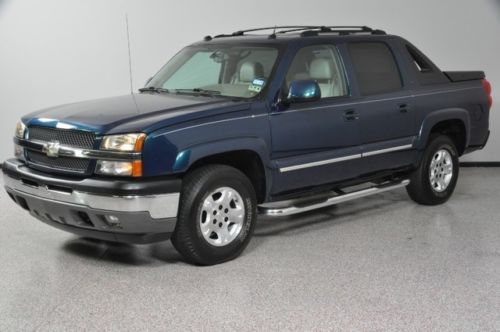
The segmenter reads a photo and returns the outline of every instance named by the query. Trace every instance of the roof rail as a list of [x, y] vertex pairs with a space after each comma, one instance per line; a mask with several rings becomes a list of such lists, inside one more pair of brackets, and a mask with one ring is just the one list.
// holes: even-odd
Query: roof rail
[[207, 35], [204, 39], [205, 41], [209, 41], [215, 38], [243, 36], [247, 33], [251, 32], [255, 32], [269, 30], [273, 30], [269, 37], [274, 39], [279, 34], [283, 34], [302, 31], [301, 36], [305, 37], [310, 36], [315, 36], [321, 33], [337, 33], [341, 35], [345, 35], [357, 33], [367, 33], [379, 35], [386, 35], [385, 31], [371, 28], [367, 26], [299, 26], [279, 26], [256, 28], [236, 31], [230, 34], [220, 34], [213, 37]]
[[220, 34], [213, 37], [213, 38], [228, 37], [238, 36], [242, 36], [246, 33], [251, 32], [263, 31], [268, 30], [273, 30], [273, 34], [278, 29], [306, 29], [315, 28], [315, 26], [273, 26], [271, 27], [254, 28], [250, 29], [236, 31], [230, 34]]
[[369, 33], [375, 35], [385, 35], [386, 33], [385, 31], [377, 29], [373, 29], [367, 26], [320, 26], [322, 27], [317, 27], [308, 30], [304, 30], [300, 35], [304, 37], [311, 36], [315, 36], [321, 33], [337, 33], [340, 35], [346, 35], [358, 33]]

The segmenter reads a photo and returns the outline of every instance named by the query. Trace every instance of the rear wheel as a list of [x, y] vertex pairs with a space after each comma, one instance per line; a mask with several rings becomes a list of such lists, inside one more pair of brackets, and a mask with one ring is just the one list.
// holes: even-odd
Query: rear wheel
[[195, 170], [184, 178], [177, 224], [172, 238], [172, 242], [177, 250], [190, 262], [202, 265], [211, 265], [221, 263], [237, 257], [244, 249], [250, 240], [256, 220], [256, 196], [252, 184], [244, 174], [235, 168], [223, 165], [210, 165]]
[[410, 178], [410, 183], [407, 187], [407, 191], [410, 197], [419, 204], [428, 205], [435, 205], [444, 203], [450, 198], [454, 191], [458, 177], [459, 172], [458, 153], [454, 143], [448, 136], [442, 135], [437, 135], [432, 137], [424, 152], [422, 160], [419, 167], [413, 172]]

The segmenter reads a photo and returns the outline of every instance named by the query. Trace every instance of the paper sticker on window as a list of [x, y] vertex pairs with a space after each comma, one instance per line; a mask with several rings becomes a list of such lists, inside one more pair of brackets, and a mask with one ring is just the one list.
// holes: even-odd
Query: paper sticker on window
[[263, 79], [254, 79], [250, 85], [249, 84], [248, 90], [258, 93], [261, 91], [265, 84], [265, 80]]

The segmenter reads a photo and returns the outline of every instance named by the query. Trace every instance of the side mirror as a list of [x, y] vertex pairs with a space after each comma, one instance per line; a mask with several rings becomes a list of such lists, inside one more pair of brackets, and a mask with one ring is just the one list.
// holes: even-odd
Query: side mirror
[[318, 101], [321, 97], [321, 91], [319, 86], [317, 82], [313, 80], [294, 80], [290, 84], [286, 101], [292, 103], [312, 101]]

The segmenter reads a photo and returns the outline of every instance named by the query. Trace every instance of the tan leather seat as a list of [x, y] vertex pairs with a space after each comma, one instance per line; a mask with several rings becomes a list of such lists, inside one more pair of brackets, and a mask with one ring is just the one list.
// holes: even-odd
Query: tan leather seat
[[252, 62], [248, 61], [241, 64], [238, 77], [237, 83], [244, 83], [248, 84], [252, 82], [254, 79], [259, 78], [264, 78], [264, 69], [261, 63], [257, 62]]
[[332, 67], [331, 60], [323, 58], [319, 58], [313, 60], [310, 65], [309, 74], [312, 79], [317, 81], [321, 91], [321, 97], [324, 98], [330, 97], [337, 96], [341, 95], [341, 91], [334, 81], [334, 75]]

